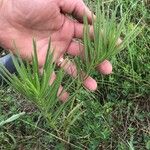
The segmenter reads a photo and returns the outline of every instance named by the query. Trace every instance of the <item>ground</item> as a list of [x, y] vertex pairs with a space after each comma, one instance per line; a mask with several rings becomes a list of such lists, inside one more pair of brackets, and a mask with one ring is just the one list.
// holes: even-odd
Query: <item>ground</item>
[[[6, 119], [17, 113], [24, 111], [27, 113], [19, 119], [0, 127], [0, 149], [3, 150], [15, 149], [24, 150], [34, 149], [38, 150], [43, 149], [85, 149], [116, 150], [114, 149], [123, 150], [150, 150], [150, 70], [150, 14], [150, 5], [149, 1], [139, 0], [117, 0], [112, 2], [115, 7], [119, 3], [122, 7], [122, 11], [125, 12], [131, 9], [128, 16], [129, 22], [125, 25], [131, 28], [142, 18], [139, 28], [144, 26], [143, 30], [134, 42], [129, 45], [129, 46], [114, 58], [111, 61], [114, 67], [112, 75], [108, 76], [99, 76], [97, 72], [94, 72], [93, 75], [98, 82], [98, 91], [91, 93], [83, 89], [82, 89], [78, 98], [78, 102], [83, 102], [83, 107], [81, 111], [85, 111], [72, 126], [68, 135], [64, 137], [62, 132], [61, 140], [54, 136], [56, 134], [49, 127], [37, 109], [23, 97], [8, 86], [0, 86], [0, 122], [4, 119]], [[86, 0], [86, 3], [91, 7], [90, 0]], [[106, 5], [110, 3], [110, 1], [105, 1]]]

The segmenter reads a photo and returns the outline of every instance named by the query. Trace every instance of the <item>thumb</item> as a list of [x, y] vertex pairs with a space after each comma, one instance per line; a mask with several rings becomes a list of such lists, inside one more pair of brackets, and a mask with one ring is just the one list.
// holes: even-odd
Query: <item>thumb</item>
[[63, 1], [59, 2], [60, 8], [63, 13], [67, 13], [73, 15], [79, 22], [83, 22], [83, 18], [85, 15], [88, 19], [89, 23], [92, 23], [92, 17], [93, 15], [89, 8], [88, 8], [82, 0], [61, 0]]

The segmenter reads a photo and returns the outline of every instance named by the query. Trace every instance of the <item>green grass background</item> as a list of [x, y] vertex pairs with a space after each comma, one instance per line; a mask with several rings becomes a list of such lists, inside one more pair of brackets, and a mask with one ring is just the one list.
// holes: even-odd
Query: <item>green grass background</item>
[[[63, 132], [62, 137], [66, 142], [59, 140], [51, 135], [50, 134], [54, 134], [43, 119], [40, 114], [34, 106], [26, 101], [20, 94], [16, 94], [11, 87], [0, 87], [0, 121], [8, 118], [14, 114], [24, 111], [28, 113], [19, 119], [4, 126], [0, 127], [0, 149], [3, 150], [15, 149], [26, 150], [34, 149], [38, 150], [43, 149], [54, 149], [58, 150], [69, 149], [88, 149], [93, 150], [97, 149], [104, 150], [150, 150], [150, 1], [146, 0], [110, 0], [104, 1], [106, 5], [112, 2], [112, 9], [118, 4], [120, 4], [122, 9], [119, 10], [125, 13], [130, 9], [130, 11], [126, 25], [131, 30], [138, 21], [142, 18], [139, 28], [144, 25], [144, 28], [140, 34], [134, 42], [128, 46], [128, 48], [123, 51], [110, 61], [113, 63], [113, 74], [109, 76], [100, 75], [96, 72], [92, 73], [98, 82], [98, 89], [95, 93], [91, 93], [82, 89], [76, 101], [84, 103], [81, 111], [85, 111], [84, 112], [73, 125], [67, 137], [63, 137]], [[91, 0], [84, 1], [91, 7]]]

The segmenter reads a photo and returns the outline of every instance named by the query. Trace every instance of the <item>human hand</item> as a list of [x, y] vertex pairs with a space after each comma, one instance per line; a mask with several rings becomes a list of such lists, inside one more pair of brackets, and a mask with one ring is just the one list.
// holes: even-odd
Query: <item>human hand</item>
[[[16, 45], [19, 52], [20, 56], [24, 59], [31, 61], [33, 52], [32, 43], [33, 37], [36, 39], [38, 52], [37, 52], [39, 64], [41, 69], [45, 62], [45, 60], [49, 38], [51, 38], [51, 44], [54, 51], [53, 60], [69, 74], [75, 77], [77, 74], [76, 66], [70, 61], [64, 58], [64, 55], [67, 53], [74, 56], [79, 55], [84, 51], [84, 46], [80, 43], [74, 39], [82, 39], [83, 33], [83, 16], [86, 15], [90, 24], [92, 20], [92, 14], [82, 0], [43, 0], [45, 1], [37, 0], [17, 0], [13, 1], [13, 0], [8, 1], [3, 1], [0, 12], [0, 37], [0, 42], [4, 48], [11, 50], [14, 53], [16, 53], [16, 49], [13, 43], [14, 40]], [[112, 72], [112, 66], [109, 61], [106, 60], [97, 67], [99, 71], [104, 74], [108, 74]], [[96, 90], [97, 86], [96, 82], [93, 78], [89, 77], [83, 83], [85, 87], [92, 91]], [[64, 92], [60, 97], [61, 100], [65, 100], [68, 96], [68, 92]], [[66, 14], [73, 15], [77, 20], [74, 20]], [[55, 74], [54, 72], [51, 81], [52, 83], [55, 78]], [[59, 94], [64, 87], [60, 86]], [[91, 36], [92, 34], [92, 26], [91, 28]]]

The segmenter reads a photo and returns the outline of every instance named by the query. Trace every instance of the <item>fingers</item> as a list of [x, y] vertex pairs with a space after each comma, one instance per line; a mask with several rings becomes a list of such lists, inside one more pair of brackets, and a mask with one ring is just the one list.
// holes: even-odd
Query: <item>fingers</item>
[[[64, 59], [60, 64], [59, 62], [59, 67], [63, 68], [65, 72], [73, 77], [76, 77], [78, 73], [77, 74], [77, 69], [75, 64], [73, 64], [70, 60], [66, 59]], [[97, 89], [97, 85], [96, 81], [92, 78], [91, 77], [87, 77], [83, 82], [83, 86], [84, 86], [91, 91], [95, 91]], [[84, 72], [83, 74], [85, 74]]]
[[[84, 48], [83, 44], [79, 43], [81, 42], [76, 41], [72, 41], [69, 47], [68, 48], [67, 53], [73, 56], [77, 56], [84, 57]], [[112, 64], [107, 60], [103, 61], [102, 63], [97, 66], [97, 70], [101, 73], [105, 75], [111, 74], [112, 72]], [[116, 45], [118, 46], [121, 42], [121, 41], [119, 38]], [[69, 65], [65, 66], [68, 67], [68, 66]]]
[[[68, 49], [67, 53], [73, 56], [79, 56], [83, 58], [84, 56], [84, 45], [79, 42], [75, 41], [73, 41], [68, 48]], [[108, 60], [104, 60], [102, 63], [97, 66], [97, 70], [104, 75], [108, 75], [112, 73], [112, 69], [113, 69], [112, 65]], [[116, 43], [117, 48], [118, 47], [118, 45], [119, 47], [122, 42], [121, 38], [119, 38]]]
[[[76, 22], [74, 22], [74, 38], [84, 39], [83, 38], [84, 32], [84, 25], [80, 23]], [[89, 35], [91, 39], [94, 39], [94, 30], [92, 25], [89, 25]], [[116, 41], [116, 46], [118, 46], [122, 43], [122, 39], [121, 38], [117, 38], [119, 39]], [[100, 36], [103, 36], [103, 32], [102, 32]]]
[[93, 22], [92, 21], [92, 13], [89, 9], [85, 4], [83, 1], [84, 0], [63, 0], [61, 1], [62, 2], [58, 1], [58, 5], [59, 5], [62, 12], [65, 13], [72, 14], [79, 22], [83, 22], [83, 17], [86, 16], [87, 16], [89, 23]]

